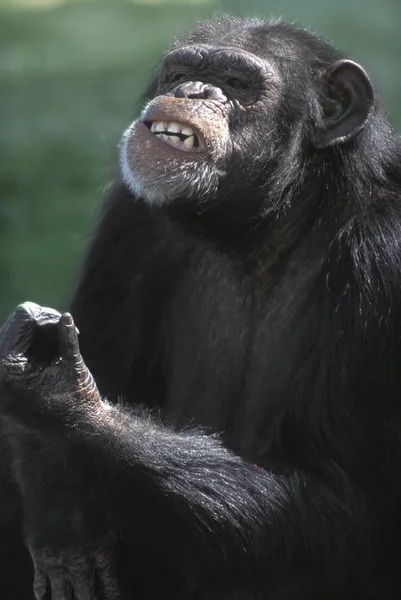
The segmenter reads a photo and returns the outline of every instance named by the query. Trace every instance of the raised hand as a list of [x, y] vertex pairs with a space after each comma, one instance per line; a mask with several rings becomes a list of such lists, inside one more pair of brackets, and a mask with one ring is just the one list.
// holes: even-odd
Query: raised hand
[[67, 313], [62, 315], [53, 309], [40, 307], [30, 301], [17, 307], [0, 331], [0, 409], [2, 413], [20, 419], [25, 423], [35, 417], [43, 416], [68, 419], [72, 411], [82, 411], [100, 400], [99, 393], [91, 375], [83, 361], [79, 351], [78, 333], [71, 316]]

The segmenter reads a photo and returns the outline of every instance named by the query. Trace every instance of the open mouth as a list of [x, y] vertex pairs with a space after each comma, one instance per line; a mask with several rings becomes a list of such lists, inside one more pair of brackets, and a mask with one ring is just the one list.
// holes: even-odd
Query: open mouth
[[178, 150], [189, 152], [200, 151], [201, 147], [200, 136], [193, 128], [186, 124], [174, 121], [170, 122], [166, 121], [157, 120], [153, 121], [144, 121], [144, 123], [151, 133], [152, 133], [163, 142]]

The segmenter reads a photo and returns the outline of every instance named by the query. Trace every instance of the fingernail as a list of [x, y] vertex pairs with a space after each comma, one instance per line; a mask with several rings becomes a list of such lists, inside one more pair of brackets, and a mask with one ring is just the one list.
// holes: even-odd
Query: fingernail
[[65, 313], [63, 313], [62, 317], [65, 324], [70, 326], [73, 325], [73, 318], [71, 314], [67, 312]]

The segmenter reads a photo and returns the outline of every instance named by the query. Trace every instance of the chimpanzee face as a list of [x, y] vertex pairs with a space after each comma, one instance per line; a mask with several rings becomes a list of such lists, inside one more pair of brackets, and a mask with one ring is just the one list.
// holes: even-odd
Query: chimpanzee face
[[368, 78], [360, 66], [348, 60], [337, 60], [326, 68], [317, 70], [300, 46], [301, 65], [294, 58], [294, 45], [266, 36], [265, 48], [260, 56], [249, 41], [250, 50], [235, 44], [235, 32], [224, 43], [216, 39], [201, 44], [189, 35], [191, 43], [173, 47], [161, 63], [152, 99], [144, 108], [139, 118], [130, 125], [123, 135], [120, 151], [123, 178], [130, 189], [149, 203], [159, 205], [183, 197], [201, 202], [216, 198], [221, 184], [228, 179], [246, 189], [270, 175], [279, 156], [294, 140], [301, 150], [306, 142], [317, 148], [324, 148], [344, 142], [356, 134], [363, 125], [371, 109], [373, 93]]

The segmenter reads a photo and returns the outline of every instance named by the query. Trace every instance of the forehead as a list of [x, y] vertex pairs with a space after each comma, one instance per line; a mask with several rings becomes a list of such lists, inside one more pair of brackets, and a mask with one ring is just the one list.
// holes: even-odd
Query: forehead
[[187, 34], [181, 37], [173, 44], [173, 48], [177, 48], [183, 45], [204, 45], [210, 47], [226, 48], [252, 54], [265, 61], [299, 63], [300, 58], [304, 65], [312, 66], [327, 65], [343, 55], [324, 40], [305, 29], [278, 21], [268, 21], [230, 17], [221, 17], [202, 22]]

